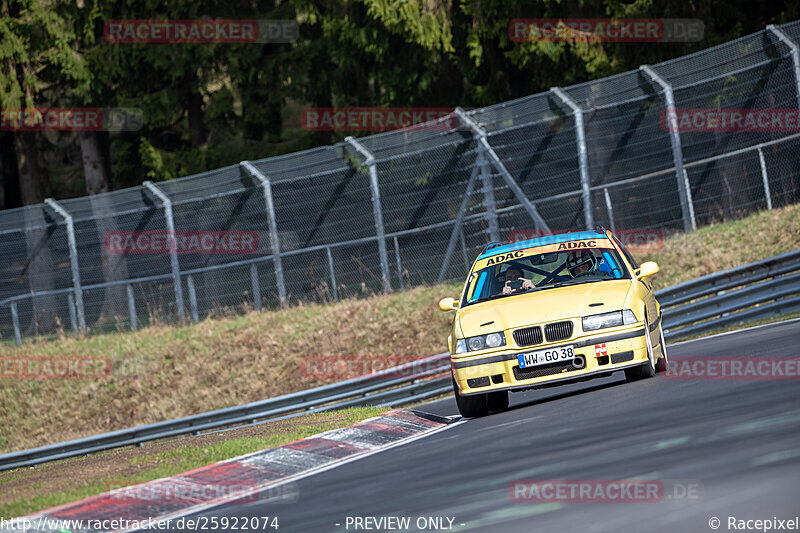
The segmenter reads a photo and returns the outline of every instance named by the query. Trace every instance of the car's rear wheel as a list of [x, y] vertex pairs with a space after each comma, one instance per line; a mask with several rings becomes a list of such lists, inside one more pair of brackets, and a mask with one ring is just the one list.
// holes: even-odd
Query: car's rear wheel
[[658, 361], [656, 367], [656, 371], [659, 373], [663, 373], [667, 371], [668, 365], [668, 359], [666, 346], [664, 337], [662, 324], [659, 324], [660, 345], [661, 349], [662, 357]]
[[647, 362], [644, 364], [633, 368], [625, 369], [625, 373], [627, 381], [634, 381], [653, 377], [656, 372], [655, 359], [654, 351], [650, 334], [648, 330], [648, 322], [645, 316], [645, 335], [647, 354]]
[[485, 393], [466, 396], [460, 394], [458, 387], [454, 379], [453, 381], [453, 388], [457, 406], [461, 416], [468, 418], [475, 418], [487, 415], [489, 411], [489, 394]]
[[504, 411], [508, 409], [509, 403], [509, 395], [508, 391], [499, 391], [497, 392], [488, 393], [488, 407], [489, 411]]

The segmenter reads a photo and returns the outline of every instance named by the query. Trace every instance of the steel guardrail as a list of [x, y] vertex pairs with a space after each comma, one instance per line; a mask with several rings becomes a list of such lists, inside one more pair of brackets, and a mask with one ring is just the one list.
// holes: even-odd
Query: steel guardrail
[[656, 296], [661, 304], [665, 340], [690, 336], [738, 323], [769, 318], [776, 316], [800, 311], [800, 249], [697, 278], [656, 292]]
[[[141, 445], [150, 441], [262, 421], [295, 417], [304, 414], [355, 406], [399, 406], [444, 394], [451, 390], [448, 353], [442, 353], [364, 376], [248, 404], [102, 434], [51, 445], [0, 455], [0, 471], [43, 463], [131, 445]], [[754, 320], [800, 311], [800, 249], [692, 280], [655, 292], [662, 306], [665, 339], [693, 335], [739, 322]]]

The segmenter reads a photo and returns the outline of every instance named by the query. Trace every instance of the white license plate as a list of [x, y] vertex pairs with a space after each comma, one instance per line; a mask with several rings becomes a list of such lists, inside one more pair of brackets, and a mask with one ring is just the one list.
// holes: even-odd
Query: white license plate
[[519, 367], [524, 368], [574, 359], [576, 356], [573, 345], [536, 351], [518, 355]]

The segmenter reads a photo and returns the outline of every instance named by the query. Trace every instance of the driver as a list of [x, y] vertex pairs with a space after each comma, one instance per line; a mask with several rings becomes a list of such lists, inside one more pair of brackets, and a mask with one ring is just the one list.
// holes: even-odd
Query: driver
[[[522, 277], [522, 270], [518, 267], [511, 266], [505, 272], [505, 284], [502, 290], [502, 294], [507, 295], [528, 290], [534, 288], [532, 281]], [[518, 289], [511, 289], [510, 283], [521, 279], [523, 285]]]
[[597, 264], [595, 257], [591, 252], [585, 251], [583, 252], [573, 252], [569, 254], [566, 264], [568, 272], [573, 279], [582, 275], [591, 274], [595, 271]]

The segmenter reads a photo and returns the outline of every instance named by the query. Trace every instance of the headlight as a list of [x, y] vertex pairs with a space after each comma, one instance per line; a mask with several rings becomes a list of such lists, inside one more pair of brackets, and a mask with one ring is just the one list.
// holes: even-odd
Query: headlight
[[583, 331], [589, 331], [624, 325], [635, 324], [637, 321], [633, 312], [627, 309], [622, 311], [618, 311], [583, 317], [582, 321]]
[[506, 345], [504, 333], [500, 332], [493, 333], [471, 337], [464, 339], [458, 339], [456, 343], [456, 354], [465, 353], [469, 351], [476, 351], [488, 348], [494, 348]]

